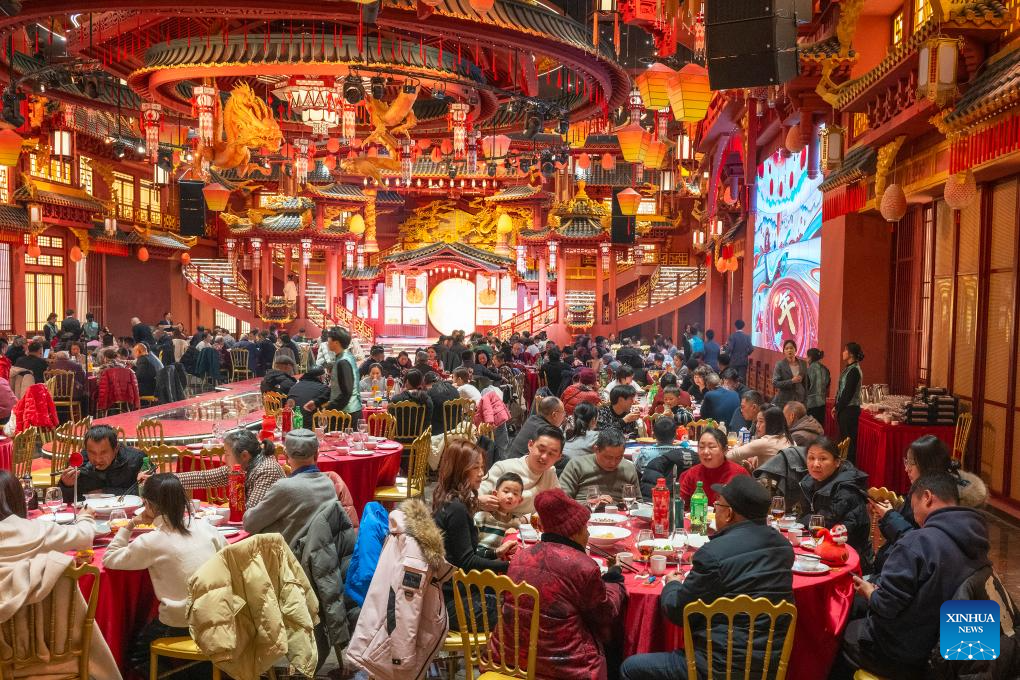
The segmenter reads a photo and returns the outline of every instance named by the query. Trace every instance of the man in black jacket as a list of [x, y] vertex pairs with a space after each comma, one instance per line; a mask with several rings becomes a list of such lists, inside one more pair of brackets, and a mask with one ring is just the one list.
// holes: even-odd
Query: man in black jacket
[[383, 347], [379, 345], [373, 345], [370, 350], [369, 357], [360, 364], [358, 372], [360, 377], [364, 377], [367, 376], [372, 365], [378, 363], [382, 367], [385, 357], [385, 351]]
[[43, 351], [43, 346], [41, 342], [37, 341], [32, 341], [27, 346], [27, 353], [23, 356], [15, 361], [13, 366], [19, 368], [24, 368], [30, 370], [33, 374], [34, 380], [36, 384], [41, 384], [45, 383], [44, 374], [49, 367], [48, 362], [42, 357]]
[[[694, 553], [692, 569], [684, 579], [674, 574], [666, 577], [659, 604], [664, 616], [677, 625], [684, 625], [683, 611], [687, 604], [700, 600], [710, 603], [719, 598], [743, 595], [766, 598], [774, 603], [794, 601], [792, 585], [793, 548], [781, 534], [765, 525], [771, 502], [769, 493], [757, 482], [747, 475], [734, 478], [729, 484], [711, 486], [718, 496], [714, 505], [717, 532], [708, 543]], [[688, 678], [685, 651], [677, 651], [636, 655], [625, 660], [620, 670], [620, 680], [682, 680]], [[713, 662], [716, 677], [725, 677], [727, 673], [726, 659], [728, 650], [732, 651], [732, 669], [744, 669], [747, 633], [738, 628], [733, 631], [732, 644], [727, 645], [728, 623], [724, 617], [718, 617], [712, 626]], [[693, 629], [699, 677], [706, 671], [706, 630], [703, 624]], [[764, 660], [764, 646], [768, 621], [760, 618], [758, 624], [764, 628], [756, 637], [752, 653], [754, 659], [753, 668], [761, 668]], [[777, 628], [770, 667], [774, 668], [785, 636], [787, 622], [781, 619]]]
[[535, 412], [528, 416], [513, 440], [504, 458], [517, 458], [528, 454], [528, 443], [534, 439], [539, 428], [548, 425], [558, 428], [562, 425], [566, 415], [563, 403], [558, 397], [553, 396], [541, 397], [535, 406]]
[[63, 341], [77, 342], [80, 338], [82, 331], [82, 327], [80, 322], [75, 316], [75, 310], [71, 309], [66, 311], [66, 316], [61, 323], [60, 338]]
[[438, 434], [444, 432], [443, 411], [443, 404], [448, 401], [454, 400], [460, 397], [458, 390], [449, 381], [441, 380], [435, 372], [427, 372], [424, 377], [424, 386], [433, 404], [431, 424], [433, 434]]
[[276, 352], [276, 348], [267, 331], [262, 331], [259, 335], [259, 339], [256, 345], [256, 376], [264, 376], [268, 370], [272, 367], [273, 359]]
[[644, 361], [641, 355], [640, 351], [631, 346], [631, 342], [629, 338], [624, 338], [621, 347], [616, 353], [616, 360], [624, 364], [630, 365], [634, 370], [636, 375], [644, 370]]
[[117, 494], [122, 494], [133, 489], [137, 490], [136, 482], [145, 455], [137, 449], [118, 443], [117, 432], [107, 425], [95, 425], [85, 434], [85, 462], [78, 468], [73, 468], [64, 473], [60, 480], [60, 486], [65, 502], [72, 502], [76, 477], [79, 500], [88, 493], [98, 492]]
[[142, 342], [151, 347], [155, 344], [155, 340], [151, 327], [146, 324], [142, 323], [138, 317], [131, 318], [132, 330], [132, 339], [134, 343]]
[[261, 393], [274, 392], [287, 395], [296, 382], [293, 376], [296, 364], [293, 359], [286, 355], [282, 355], [275, 358], [272, 369], [268, 371], [260, 384], [260, 389]]

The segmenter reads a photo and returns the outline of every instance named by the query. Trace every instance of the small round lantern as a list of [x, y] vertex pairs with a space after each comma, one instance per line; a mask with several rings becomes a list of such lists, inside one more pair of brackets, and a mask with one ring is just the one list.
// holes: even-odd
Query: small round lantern
[[793, 126], [788, 131], [785, 140], [785, 146], [791, 153], [796, 154], [801, 152], [805, 147], [805, 143], [801, 134], [798, 126]]
[[582, 152], [582, 153], [578, 155], [575, 162], [578, 168], [585, 170], [589, 168], [591, 163], [590, 156], [586, 153]]
[[143, 246], [138, 249], [137, 254], [137, 259], [142, 262], [147, 262], [149, 259], [149, 253], [146, 247]]
[[513, 221], [509, 214], [501, 213], [497, 221], [496, 230], [498, 234], [506, 235], [513, 231]]
[[614, 155], [608, 153], [602, 155], [601, 160], [601, 166], [603, 170], [607, 171], [611, 171], [615, 169], [616, 165], [616, 160]]
[[191, 261], [191, 257], [189, 252], [185, 252], [180, 255], [180, 260], [183, 265], [188, 265]]
[[977, 191], [976, 182], [973, 172], [969, 169], [962, 172], [957, 173], [948, 179], [944, 188], [944, 197], [947, 205], [954, 210], [960, 210], [964, 209], [970, 205], [976, 196]]
[[905, 215], [907, 207], [907, 203], [905, 194], [901, 186], [895, 183], [889, 185], [886, 189], [882, 197], [880, 204], [880, 212], [885, 219], [890, 222], [895, 222], [900, 220]]
[[83, 257], [83, 253], [78, 245], [72, 247], [69, 251], [68, 256], [71, 262], [76, 263], [80, 262]]
[[365, 224], [363, 216], [359, 213], [356, 213], [351, 216], [348, 222], [348, 231], [355, 235], [362, 235], [365, 231]]
[[27, 251], [27, 255], [32, 258], [38, 258], [41, 254], [41, 248], [37, 244], [33, 243], [28, 246]]

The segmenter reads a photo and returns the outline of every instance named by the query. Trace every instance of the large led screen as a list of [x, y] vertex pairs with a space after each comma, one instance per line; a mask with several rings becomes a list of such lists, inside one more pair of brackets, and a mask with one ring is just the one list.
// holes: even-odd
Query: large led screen
[[757, 200], [754, 229], [753, 308], [752, 341], [755, 346], [780, 352], [785, 341], [790, 338], [796, 342], [799, 356], [817, 344], [820, 270], [820, 241], [822, 222], [822, 193], [819, 188], [822, 178], [820, 172], [815, 179], [809, 179], [807, 171], [808, 149], [785, 158], [777, 152], [759, 166], [756, 187]]

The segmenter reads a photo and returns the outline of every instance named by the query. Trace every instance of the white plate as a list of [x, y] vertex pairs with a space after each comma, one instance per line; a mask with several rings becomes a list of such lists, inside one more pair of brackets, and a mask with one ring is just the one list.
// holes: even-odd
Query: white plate
[[831, 571], [831, 567], [823, 563], [819, 563], [817, 568], [808, 569], [796, 561], [795, 562], [792, 570], [794, 574], [814, 576], [815, 575], [823, 575]]
[[673, 546], [671, 539], [667, 538], [655, 538], [639, 543], [637, 547], [650, 545], [653, 546], [653, 554], [672, 556], [676, 551], [677, 546]]
[[589, 523], [595, 525], [612, 525], [625, 523], [628, 519], [627, 515], [620, 513], [593, 513], [589, 519]]
[[375, 450], [353, 450], [353, 449], [349, 451], [349, 455], [354, 456], [371, 456], [375, 455]]
[[687, 536], [686, 544], [696, 550], [709, 542], [709, 537], [704, 535], [688, 533]]
[[631, 531], [625, 528], [616, 526], [599, 526], [590, 530], [589, 542], [599, 547], [609, 547], [631, 535]]
[[[74, 519], [74, 513], [70, 512], [58, 512], [55, 516], [57, 524], [66, 524], [71, 523]], [[47, 512], [37, 519], [50, 522], [54, 521], [54, 514]]]
[[778, 527], [781, 531], [786, 532], [792, 529], [795, 529], [803, 531], [804, 529], [804, 525], [800, 523], [796, 523], [788, 526], [780, 526]]
[[810, 539], [802, 538], [800, 545], [803, 549], [813, 550], [817, 545], [815, 539]]
[[123, 509], [127, 513], [133, 512], [143, 504], [141, 498], [135, 495], [125, 495], [123, 501], [118, 503], [118, 496], [105, 499], [91, 500], [85, 500], [86, 505], [93, 508], [98, 516], [108, 516], [114, 509]]
[[652, 507], [642, 505], [635, 509], [632, 509], [629, 513], [631, 517], [648, 522], [652, 521], [653, 514]]

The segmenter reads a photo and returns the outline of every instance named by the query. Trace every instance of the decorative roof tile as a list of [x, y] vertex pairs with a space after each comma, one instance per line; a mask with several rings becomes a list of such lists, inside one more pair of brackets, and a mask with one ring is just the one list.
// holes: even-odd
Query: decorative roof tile
[[403, 263], [425, 258], [431, 259], [437, 256], [444, 250], [449, 250], [458, 255], [492, 266], [508, 266], [514, 264], [514, 260], [470, 245], [459, 243], [444, 243], [431, 244], [407, 251], [399, 251], [383, 257], [383, 263]]
[[[804, 44], [798, 45], [798, 52], [799, 58], [803, 61], [809, 61], [816, 62], [839, 56], [841, 47], [839, 40], [835, 35], [830, 37], [810, 44]], [[856, 51], [851, 47], [848, 52], [847, 56], [842, 58], [848, 60], [856, 60], [857, 56]]]
[[296, 232], [301, 231], [305, 228], [300, 214], [284, 213], [278, 215], [266, 216], [259, 227], [260, 231], [281, 233]]
[[591, 217], [579, 217], [573, 218], [561, 226], [557, 231], [560, 236], [568, 238], [585, 239], [599, 238], [606, 235], [605, 231], [602, 227], [600, 221]]
[[986, 63], [981, 72], [971, 81], [967, 90], [945, 118], [945, 123], [953, 127], [958, 127], [973, 122], [977, 119], [1016, 105], [1020, 97], [1020, 50], [1010, 50], [998, 60]]
[[527, 184], [522, 184], [506, 187], [497, 193], [484, 198], [485, 202], [506, 202], [518, 200], [528, 200], [544, 194], [548, 195], [547, 192], [543, 192], [542, 188]]
[[877, 154], [873, 148], [865, 144], [851, 149], [846, 155], [839, 169], [833, 172], [820, 184], [820, 188], [823, 192], [832, 190], [838, 187], [861, 179], [874, 173], [877, 165]]
[[367, 267], [362, 269], [354, 268], [344, 268], [341, 275], [344, 279], [361, 280], [370, 280], [378, 277], [380, 271], [378, 267]]
[[19, 187], [13, 196], [14, 200], [21, 201], [30, 201], [74, 208], [90, 212], [101, 212], [105, 210], [104, 205], [81, 190], [75, 189], [69, 187], [65, 189], [47, 182], [43, 182], [33, 179]]
[[172, 236], [168, 234], [149, 234], [145, 239], [146, 245], [153, 247], [169, 249], [170, 250], [185, 251], [190, 250], [188, 246]]
[[0, 229], [24, 231], [28, 231], [29, 226], [27, 210], [23, 207], [12, 205], [0, 205]]

